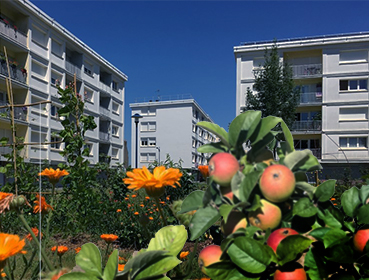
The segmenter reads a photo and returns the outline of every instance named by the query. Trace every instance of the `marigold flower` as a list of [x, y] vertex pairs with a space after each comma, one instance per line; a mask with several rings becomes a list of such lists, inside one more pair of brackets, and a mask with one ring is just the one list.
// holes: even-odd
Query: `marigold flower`
[[126, 196], [125, 200], [129, 200], [128, 196], [127, 198]]
[[180, 259], [184, 259], [191, 253], [188, 251], [184, 251], [180, 253]]
[[69, 272], [67, 269], [63, 268], [63, 269], [56, 273], [51, 279], [52, 280], [57, 280], [63, 275]]
[[122, 212], [122, 210], [121, 209], [117, 209], [116, 212]]
[[153, 220], [153, 217], [149, 217], [150, 220]]
[[138, 195], [133, 195], [130, 197], [134, 198]]
[[[38, 228], [32, 228], [32, 231], [37, 238], [39, 236], [39, 232]], [[26, 238], [30, 241], [32, 241], [33, 238], [31, 234], [29, 232], [26, 236]], [[41, 232], [41, 237], [42, 239], [43, 235]]]
[[61, 170], [58, 168], [55, 170], [52, 168], [49, 169], [47, 168], [42, 171], [42, 172], [37, 175], [41, 176], [45, 176], [49, 178], [50, 183], [55, 184], [59, 181], [59, 179], [63, 176], [70, 175], [68, 174], [70, 173], [65, 170]]
[[52, 252], [55, 252], [57, 249], [57, 253], [60, 257], [61, 256], [68, 251], [68, 247], [66, 246], [61, 245], [59, 246], [53, 246], [51, 249]]
[[148, 196], [146, 196], [145, 199], [150, 200], [150, 197]]
[[139, 215], [139, 212], [134, 212], [134, 215]]
[[330, 200], [332, 201], [336, 200], [336, 199], [332, 197]]
[[118, 239], [118, 236], [113, 234], [102, 234], [100, 237], [108, 243], [112, 243], [113, 242], [117, 239]]
[[14, 194], [10, 193], [0, 192], [0, 201], [9, 196], [12, 196]]
[[167, 169], [163, 166], [155, 167], [152, 174], [145, 166], [141, 169], [138, 168], [133, 170], [133, 172], [127, 172], [127, 178], [123, 179], [125, 184], [129, 184], [128, 188], [131, 189], [138, 190], [144, 188], [148, 196], [152, 196], [157, 197], [163, 194], [165, 186], [170, 186], [175, 187], [180, 185], [179, 181], [182, 175], [178, 169], [174, 168], [169, 168]]
[[20, 237], [17, 235], [2, 233], [0, 233], [0, 269], [4, 268], [6, 261], [6, 259], [20, 253], [24, 254], [26, 252], [22, 250], [25, 245], [25, 241], [24, 239], [20, 240]]
[[160, 201], [160, 204], [165, 204], [165, 202], [164, 201]]
[[200, 172], [205, 180], [209, 177], [209, 170], [208, 165], [201, 165], [203, 166], [198, 166], [198, 168]]
[[118, 271], [123, 271], [125, 266], [125, 264], [118, 264]]
[[54, 210], [52, 206], [46, 203], [46, 202], [45, 198], [41, 196], [41, 204], [40, 202], [40, 198], [39, 194], [36, 194], [36, 196], [37, 200], [33, 202], [36, 204], [33, 211], [35, 213], [47, 213], [51, 210]]
[[142, 207], [144, 207], [144, 205], [142, 204], [139, 205]]
[[75, 253], [78, 254], [80, 252], [81, 248], [82, 247], [78, 247], [76, 248], [75, 249]]
[[0, 214], [6, 211], [6, 210], [10, 210], [10, 204], [15, 196], [11, 193], [0, 192]]
[[6, 277], [6, 273], [3, 272], [3, 269], [1, 269], [0, 272], [1, 277]]

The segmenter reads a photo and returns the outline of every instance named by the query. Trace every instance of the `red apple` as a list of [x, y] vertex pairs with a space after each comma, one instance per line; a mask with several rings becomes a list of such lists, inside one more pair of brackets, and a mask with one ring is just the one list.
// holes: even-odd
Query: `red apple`
[[221, 186], [225, 187], [230, 186], [231, 181], [233, 176], [236, 174], [239, 169], [239, 164], [237, 160], [234, 156], [229, 153], [222, 152], [224, 153], [217, 153], [210, 159], [209, 164], [209, 175], [213, 180], [215, 182]]
[[246, 217], [244, 213], [236, 211], [232, 211], [228, 216], [227, 221], [225, 224], [222, 220], [222, 224], [221, 228], [225, 236], [227, 236], [235, 232], [237, 229], [242, 228], [246, 228], [248, 223]]
[[280, 208], [266, 200], [262, 199], [260, 201], [262, 205], [263, 206], [254, 211], [250, 211], [248, 215], [249, 221], [251, 225], [258, 227], [263, 230], [265, 230], [269, 228], [273, 229], [277, 227], [280, 223], [282, 218], [282, 214]]
[[366, 245], [369, 240], [369, 229], [360, 229], [362, 230], [358, 230], [356, 234], [354, 235], [353, 239], [353, 243], [355, 250], [359, 251], [359, 252], [363, 253]]
[[260, 190], [266, 199], [272, 202], [278, 203], [287, 200], [292, 194], [295, 188], [295, 177], [292, 171], [287, 167], [283, 165], [279, 164], [275, 164], [267, 167], [264, 171], [259, 181]]
[[305, 271], [304, 268], [298, 263], [294, 262], [292, 263], [288, 263], [283, 266], [278, 268], [275, 273], [273, 279], [276, 280], [307, 280], [307, 276]]
[[277, 252], [277, 248], [281, 241], [290, 235], [295, 235], [299, 234], [298, 232], [290, 228], [281, 228], [276, 230], [271, 233], [267, 240], [267, 245], [271, 247], [275, 253]]
[[212, 264], [220, 261], [220, 256], [221, 258], [222, 252], [221, 247], [217, 245], [210, 245], [206, 247], [200, 252], [198, 259], [198, 263], [202, 272], [205, 274], [206, 274], [204, 267], [206, 267]]
[[232, 191], [231, 186], [227, 186], [229, 187], [220, 187], [220, 192], [221, 190], [222, 195], [228, 198], [232, 201], [233, 201], [233, 197], [234, 195]]

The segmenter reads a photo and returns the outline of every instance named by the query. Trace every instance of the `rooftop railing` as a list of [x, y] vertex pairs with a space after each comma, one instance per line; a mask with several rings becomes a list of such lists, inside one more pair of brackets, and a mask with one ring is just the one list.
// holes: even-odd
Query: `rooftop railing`
[[163, 95], [165, 96], [159, 95], [155, 97], [147, 98], [149, 97], [141, 98], [137, 98], [135, 99], [135, 103], [148, 102], [152, 102], [167, 101], [184, 100], [189, 99], [193, 99], [192, 95], [190, 94], [179, 94], [175, 95]]

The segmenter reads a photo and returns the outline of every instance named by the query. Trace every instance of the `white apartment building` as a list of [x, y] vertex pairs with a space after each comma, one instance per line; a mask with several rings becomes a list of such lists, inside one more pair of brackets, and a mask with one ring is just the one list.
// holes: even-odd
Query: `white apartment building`
[[[295, 82], [301, 89], [300, 104], [297, 109], [296, 120], [292, 129], [296, 149], [310, 149], [319, 159], [323, 167], [323, 172], [335, 171], [343, 173], [341, 168], [346, 167], [356, 170], [356, 175], [360, 175], [357, 171], [369, 167], [368, 135], [369, 131], [368, 111], [369, 99], [368, 85], [369, 69], [368, 59], [369, 45], [369, 32], [352, 34], [321, 36], [317, 37], [279, 40], [277, 44], [281, 62], [287, 59], [292, 67]], [[253, 89], [254, 77], [254, 71], [263, 65], [265, 48], [271, 49], [274, 41], [266, 42], [245, 43], [234, 47], [237, 69], [236, 104], [236, 114], [240, 113], [245, 104], [245, 99], [247, 88]]]
[[[28, 0], [0, 1], [0, 101], [2, 105], [8, 103], [5, 78], [9, 75], [4, 58], [4, 47], [6, 47], [8, 57], [11, 62], [10, 72], [15, 104], [33, 103], [48, 100], [53, 103], [15, 109], [17, 136], [24, 137], [25, 142], [51, 142], [61, 140], [51, 136], [52, 133], [61, 130], [62, 126], [58, 120], [57, 109], [62, 106], [58, 99], [56, 83], [59, 82], [62, 88], [74, 81], [75, 74], [77, 91], [85, 101], [85, 113], [94, 117], [97, 127], [94, 131], [88, 131], [86, 135], [90, 152], [89, 161], [94, 164], [102, 160], [109, 160], [112, 166], [123, 162], [124, 154], [124, 102], [126, 75], [42, 11]], [[65, 160], [59, 153], [64, 148], [64, 144], [59, 144], [26, 146], [25, 155], [26, 160], [30, 162], [38, 162], [45, 159], [54, 165]], [[0, 120], [0, 137], [11, 137], [10, 123], [9, 118], [2, 116]], [[9, 147], [0, 147], [0, 156], [9, 152]], [[0, 110], [5, 113], [5, 108]]]
[[135, 119], [132, 117], [131, 128], [131, 166], [136, 168], [136, 147], [137, 149], [137, 167], [140, 168], [156, 161], [161, 162], [165, 161], [167, 153], [175, 163], [182, 159], [182, 167], [187, 168], [195, 168], [200, 165], [206, 165], [210, 154], [201, 154], [196, 149], [204, 144], [216, 141], [214, 135], [195, 125], [201, 121], [213, 122], [212, 120], [193, 98], [189, 95], [178, 95], [176, 96], [163, 96], [159, 99], [143, 100], [143, 102], [129, 104], [133, 115], [138, 114], [143, 118], [140, 118], [137, 128], [137, 140], [136, 137], [136, 128]]

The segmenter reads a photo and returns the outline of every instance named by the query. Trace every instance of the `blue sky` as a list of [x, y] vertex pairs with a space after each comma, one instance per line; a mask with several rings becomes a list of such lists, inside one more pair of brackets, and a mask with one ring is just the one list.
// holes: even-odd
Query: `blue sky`
[[30, 0], [37, 6], [126, 74], [129, 79], [126, 85], [125, 108], [125, 136], [130, 151], [130, 122], [131, 112], [128, 105], [138, 98], [157, 97], [157, 89], [161, 95], [191, 94], [194, 98], [216, 123], [227, 129], [228, 124], [235, 116], [236, 71], [233, 47], [244, 42], [303, 37], [369, 31], [369, 1], [150, 1], [42, 1]]

